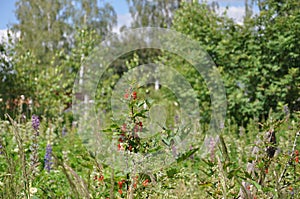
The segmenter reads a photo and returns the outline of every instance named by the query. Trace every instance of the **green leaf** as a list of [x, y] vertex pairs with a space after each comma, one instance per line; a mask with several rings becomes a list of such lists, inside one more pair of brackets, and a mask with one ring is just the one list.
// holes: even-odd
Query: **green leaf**
[[184, 154], [183, 154], [179, 157], [177, 159], [177, 163], [181, 162], [185, 160], [191, 156], [192, 155], [200, 149], [198, 148], [194, 148], [196, 149], [193, 149], [189, 151]]

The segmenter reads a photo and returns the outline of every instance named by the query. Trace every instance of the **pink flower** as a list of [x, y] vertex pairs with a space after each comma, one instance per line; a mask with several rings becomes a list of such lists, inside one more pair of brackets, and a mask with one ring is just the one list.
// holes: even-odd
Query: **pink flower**
[[125, 99], [128, 99], [129, 95], [128, 93], [125, 93], [124, 96]]
[[122, 132], [126, 132], [126, 124], [123, 124], [121, 130]]

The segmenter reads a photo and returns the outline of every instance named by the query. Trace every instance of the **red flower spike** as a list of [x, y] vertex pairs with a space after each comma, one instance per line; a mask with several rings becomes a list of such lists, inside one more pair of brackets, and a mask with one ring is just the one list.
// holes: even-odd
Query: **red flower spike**
[[102, 182], [104, 180], [104, 176], [102, 174], [98, 179], [98, 181]]
[[147, 178], [146, 180], [144, 180], [142, 184], [144, 184], [142, 185], [146, 187], [148, 185], [149, 181]]
[[130, 144], [128, 149], [130, 150], [128, 151], [132, 151], [132, 146]]
[[122, 194], [122, 190], [120, 188], [118, 191], [121, 196]]
[[138, 176], [135, 176], [133, 179], [134, 182], [133, 187], [136, 189], [137, 188]]
[[296, 156], [295, 158], [295, 162], [298, 163], [299, 163], [299, 156]]
[[132, 94], [133, 100], [137, 99], [137, 92], [135, 90]]
[[143, 127], [143, 124], [140, 120], [139, 125], [141, 127]]
[[291, 191], [293, 191], [293, 187], [290, 186], [289, 189]]
[[94, 177], [94, 180], [98, 180], [96, 179], [98, 178], [96, 174]]
[[121, 144], [118, 144], [118, 150], [121, 150]]
[[121, 189], [123, 184], [123, 181], [119, 181], [118, 183], [119, 187], [119, 189]]
[[294, 150], [296, 151], [294, 152], [297, 157], [299, 155], [299, 151], [298, 150]]
[[266, 168], [265, 171], [266, 174], [268, 174], [268, 168]]

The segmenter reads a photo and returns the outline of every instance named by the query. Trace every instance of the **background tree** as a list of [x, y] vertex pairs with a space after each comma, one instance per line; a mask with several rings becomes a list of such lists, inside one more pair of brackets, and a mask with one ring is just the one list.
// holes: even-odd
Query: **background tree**
[[[256, 16], [251, 18], [247, 18], [242, 26], [235, 23], [226, 16], [218, 16], [212, 12], [208, 12], [205, 6], [197, 4], [183, 4], [181, 8], [176, 12], [173, 23], [173, 28], [178, 31], [191, 36], [194, 39], [200, 42], [204, 48], [210, 55], [223, 75], [227, 92], [229, 115], [233, 117], [240, 125], [246, 124], [250, 119], [257, 118], [262, 119], [267, 117], [270, 110], [276, 110], [277, 113], [283, 113], [283, 108], [286, 104], [291, 110], [298, 110], [299, 90], [299, 63], [299, 50], [296, 46], [299, 41], [295, 39], [299, 33], [299, 11], [294, 7], [298, 7], [299, 3], [295, 1], [287, 3], [283, 2], [268, 1], [264, 1], [261, 6], [265, 9]], [[182, 62], [178, 61], [176, 65], [183, 67]], [[197, 77], [188, 76], [192, 79]]]
[[35, 1], [31, 0], [32, 1], [19, 0], [16, 4], [16, 16], [19, 22], [13, 26], [13, 29], [20, 32], [20, 39], [23, 45], [22, 46], [24, 51], [30, 49], [35, 56], [43, 63], [48, 63], [57, 50], [64, 49], [68, 53], [70, 46], [74, 44], [73, 38], [76, 30], [76, 28], [85, 28], [95, 30], [99, 35], [103, 36], [112, 29], [112, 26], [116, 24], [116, 13], [110, 4], [106, 3], [102, 7], [98, 7], [101, 5], [99, 1], [95, 0], [78, 0], [74, 1], [68, 0], [55, 0], [45, 1], [39, 0]]
[[[13, 85], [4, 83], [3, 87], [11, 90], [6, 95], [12, 101], [18, 101], [21, 95], [25, 96], [25, 102], [31, 102], [36, 111], [51, 114], [59, 113], [67, 107], [71, 99], [71, 88], [78, 70], [84, 59], [92, 49], [93, 45], [91, 41], [98, 42], [109, 32], [116, 23], [116, 15], [114, 10], [109, 3], [102, 2], [95, 0], [81, 0], [73, 1], [69, 0], [47, 1], [34, 0], [30, 1], [19, 0], [16, 4], [16, 14], [18, 21], [12, 28], [14, 32], [20, 34], [18, 40], [12, 45], [11, 54], [11, 68], [13, 68], [15, 74], [14, 89], [9, 88]], [[80, 55], [78, 50], [75, 50], [80, 47]]]

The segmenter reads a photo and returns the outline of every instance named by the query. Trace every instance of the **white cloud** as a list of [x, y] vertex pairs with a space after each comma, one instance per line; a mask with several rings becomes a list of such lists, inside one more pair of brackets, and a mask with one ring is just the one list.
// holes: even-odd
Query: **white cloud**
[[7, 34], [7, 30], [6, 29], [2, 30], [0, 28], [0, 43], [5, 42], [7, 42], [8, 39]]
[[[245, 7], [243, 6], [229, 6], [227, 12], [227, 16], [233, 19], [236, 23], [241, 24], [243, 24], [243, 18], [245, 15]], [[219, 14], [222, 14], [226, 9], [226, 7], [220, 7], [219, 10]]]
[[[228, 6], [227, 15], [228, 16], [231, 18], [233, 18], [235, 22], [239, 24], [243, 24], [243, 18], [245, 14], [245, 7], [243, 6]], [[131, 21], [132, 23], [132, 18], [129, 12], [125, 14], [121, 14], [117, 16], [118, 24], [114, 27], [113, 28], [112, 32], [117, 33], [119, 33], [120, 32], [120, 28], [125, 25], [125, 26], [130, 27]], [[221, 14], [226, 10], [226, 7], [222, 7], [222, 5], [219, 9], [218, 13]]]
[[[0, 43], [8, 43], [8, 34], [7, 36], [8, 29], [0, 29]], [[13, 34], [10, 30], [10, 35], [14, 42], [20, 35], [20, 32], [14, 33]]]
[[112, 31], [116, 33], [119, 33], [120, 32], [120, 28], [125, 25], [125, 26], [129, 27], [131, 22], [132, 22], [132, 19], [130, 13], [125, 13], [127, 14], [122, 14], [117, 16], [118, 23], [117, 26], [114, 27]]

